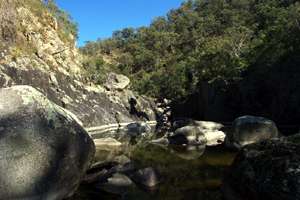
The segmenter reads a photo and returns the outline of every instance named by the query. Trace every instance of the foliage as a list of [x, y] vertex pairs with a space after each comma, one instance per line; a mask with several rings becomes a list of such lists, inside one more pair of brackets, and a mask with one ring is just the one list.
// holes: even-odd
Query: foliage
[[77, 23], [74, 22], [72, 18], [66, 11], [62, 10], [58, 7], [57, 6], [54, 0], [48, 0], [45, 4], [47, 8], [50, 12], [56, 19], [58, 23], [58, 27], [64, 31], [62, 33], [65, 35], [62, 37], [69, 37], [70, 34], [76, 38], [77, 40], [78, 36], [78, 27]]
[[[102, 58], [87, 57], [83, 63], [83, 66], [86, 71], [87, 71], [89, 79], [98, 84], [102, 84], [104, 81], [106, 77], [105, 78], [104, 65], [105, 63]], [[101, 74], [100, 72], [101, 70]]]
[[75, 41], [73, 40], [78, 38], [78, 27], [77, 23], [73, 21], [72, 17], [65, 11], [59, 8], [56, 4], [54, 0], [32, 0], [22, 1], [16, 0], [19, 5], [25, 6], [29, 8], [36, 16], [40, 16], [40, 19], [42, 23], [44, 23], [48, 24], [49, 22], [46, 15], [48, 13], [57, 20], [58, 28], [58, 32], [60, 39], [61, 39], [66, 42], [73, 42]]
[[83, 63], [83, 67], [87, 73], [86, 76], [91, 81], [92, 81], [97, 84], [103, 84], [105, 81], [107, 77], [107, 74], [111, 71], [117, 71], [114, 66], [111, 65], [104, 61], [103, 57], [98, 56], [96, 57], [90, 56], [86, 56], [84, 59]]
[[87, 43], [81, 50], [85, 54], [96, 57], [100, 54], [119, 54], [116, 58], [118, 69], [132, 78], [134, 88], [142, 93], [158, 97], [165, 97], [176, 100], [186, 97], [197, 90], [199, 83], [203, 81], [212, 82], [219, 80], [229, 83], [243, 78], [241, 73], [251, 68], [260, 68], [264, 70], [272, 66], [280, 59], [292, 53], [299, 52], [300, 27], [299, 23], [300, 17], [300, 4], [295, 0], [212, 0], [188, 0], [182, 4], [180, 8], [172, 10], [164, 17], [156, 18], [149, 27], [143, 27], [135, 29], [131, 28], [116, 31], [110, 39]]

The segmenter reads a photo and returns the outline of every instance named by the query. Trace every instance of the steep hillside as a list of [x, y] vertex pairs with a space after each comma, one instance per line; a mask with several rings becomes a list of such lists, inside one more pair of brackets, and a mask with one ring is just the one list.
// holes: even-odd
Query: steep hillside
[[130, 113], [131, 107], [129, 100], [136, 99], [139, 112], [147, 113], [149, 119], [155, 119], [154, 108], [153, 101], [140, 96], [126, 88], [122, 89], [105, 88], [90, 82], [87, 72], [83, 67], [83, 58], [75, 46], [74, 27], [67, 14], [60, 10], [51, 2], [47, 4], [43, 1], [37, 0], [20, 1], [18, 0], [0, 0], [0, 87], [5, 87], [13, 85], [31, 85], [43, 92], [51, 100], [75, 113], [83, 122], [85, 126], [98, 126], [104, 124], [122, 122], [129, 122], [135, 120], [142, 120], [134, 113]]
[[262, 115], [284, 124], [296, 123], [300, 120], [299, 107], [300, 96], [296, 89], [300, 83], [299, 79], [300, 27], [300, 1], [291, 0], [187, 0], [177, 9], [173, 9], [164, 17], [155, 18], [150, 26], [138, 28], [127, 28], [115, 32], [111, 38], [88, 43], [81, 49], [84, 54], [96, 57], [98, 52], [110, 55], [116, 60], [118, 69], [129, 76], [133, 77], [133, 87], [141, 93], [160, 98], [172, 99], [175, 117], [190, 117], [205, 120], [230, 121], [239, 116], [245, 114]]

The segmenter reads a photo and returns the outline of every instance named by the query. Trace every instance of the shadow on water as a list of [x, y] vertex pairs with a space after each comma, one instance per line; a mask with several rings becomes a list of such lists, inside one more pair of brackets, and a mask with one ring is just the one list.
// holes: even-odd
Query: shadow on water
[[[221, 146], [213, 147], [209, 147], [201, 149], [172, 149], [160, 146], [149, 144], [145, 144], [143, 145], [137, 145], [131, 148], [125, 148], [126, 150], [113, 151], [118, 155], [124, 154], [132, 160], [138, 168], [152, 167], [157, 170], [162, 178], [162, 182], [157, 187], [152, 190], [147, 190], [138, 186], [134, 186], [121, 196], [113, 195], [102, 191], [91, 186], [81, 186], [78, 192], [71, 200], [84, 200], [97, 199], [112, 200], [116, 199], [133, 200], [187, 200], [195, 200], [199, 199], [212, 200], [217, 200], [222, 199], [220, 189], [220, 187], [224, 173], [228, 167], [233, 161], [235, 154], [225, 149]], [[102, 151], [97, 151], [96, 158], [101, 159], [114, 157], [112, 151], [106, 154]]]

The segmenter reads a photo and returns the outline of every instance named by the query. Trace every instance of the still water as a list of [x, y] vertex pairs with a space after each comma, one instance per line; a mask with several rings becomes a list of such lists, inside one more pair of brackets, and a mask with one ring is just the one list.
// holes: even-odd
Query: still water
[[96, 156], [96, 160], [107, 160], [111, 159], [115, 156], [121, 155], [125, 155], [133, 161], [138, 168], [152, 167], [158, 171], [161, 177], [161, 183], [155, 188], [151, 190], [135, 185], [130, 187], [121, 195], [115, 195], [111, 194], [91, 185], [81, 186], [75, 196], [71, 200], [92, 200], [96, 199], [107, 200], [190, 200], [218, 200], [222, 199], [220, 188], [225, 171], [232, 162], [234, 158], [235, 154], [225, 149], [221, 146], [212, 147], [208, 147], [200, 149], [193, 149], [191, 150], [170, 148], [151, 144], [144, 143], [142, 144], [120, 148], [97, 149]]

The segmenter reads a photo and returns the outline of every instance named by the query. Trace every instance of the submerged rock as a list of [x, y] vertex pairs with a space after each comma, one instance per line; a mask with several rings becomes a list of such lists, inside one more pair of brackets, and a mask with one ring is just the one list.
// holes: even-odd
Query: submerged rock
[[192, 160], [197, 159], [204, 153], [205, 147], [207, 143], [207, 139], [200, 129], [196, 126], [186, 126], [176, 130], [173, 134], [161, 137], [161, 138], [154, 140], [151, 141], [151, 143], [167, 149], [172, 153], [181, 158], [187, 160]]
[[28, 86], [15, 86], [10, 88], [0, 89], [0, 175], [0, 193], [1, 199], [43, 199], [48, 200], [62, 199], [72, 195], [79, 185], [87, 170], [94, 155], [95, 150], [94, 143], [86, 132], [72, 114], [48, 100], [45, 96], [35, 89]]
[[239, 152], [224, 181], [223, 189], [224, 195], [226, 200], [260, 200], [264, 199], [281, 200], [299, 200], [300, 198], [300, 150], [300, 142], [293, 142], [294, 138], [289, 138], [287, 139], [274, 139], [246, 146], [246, 147]]
[[132, 174], [129, 175], [132, 180], [137, 184], [139, 184], [145, 187], [150, 188], [154, 187], [160, 183], [161, 182], [161, 178], [157, 171], [154, 169], [150, 167], [142, 169], [141, 169]]
[[126, 194], [130, 189], [134, 187], [134, 183], [131, 180], [131, 179], [126, 176], [126, 175], [118, 173], [115, 173], [112, 177], [108, 178], [106, 182], [102, 183], [97, 185], [97, 189], [98, 188], [105, 191], [109, 193], [120, 195]]
[[134, 136], [138, 136], [144, 133], [149, 133], [151, 132], [151, 128], [150, 125], [149, 125], [145, 122], [136, 122], [128, 124], [125, 128], [125, 130], [129, 135]]
[[275, 123], [272, 121], [268, 119], [262, 117], [248, 116], [244, 116], [237, 118], [233, 123], [233, 132], [227, 134], [225, 141], [226, 146], [230, 148], [236, 148], [238, 149], [246, 145], [258, 142], [269, 139], [278, 137], [279, 133]]
[[204, 154], [206, 146], [204, 145], [199, 145], [197, 146], [171, 146], [169, 149], [169, 151], [182, 159], [187, 160], [195, 160], [199, 158]]

